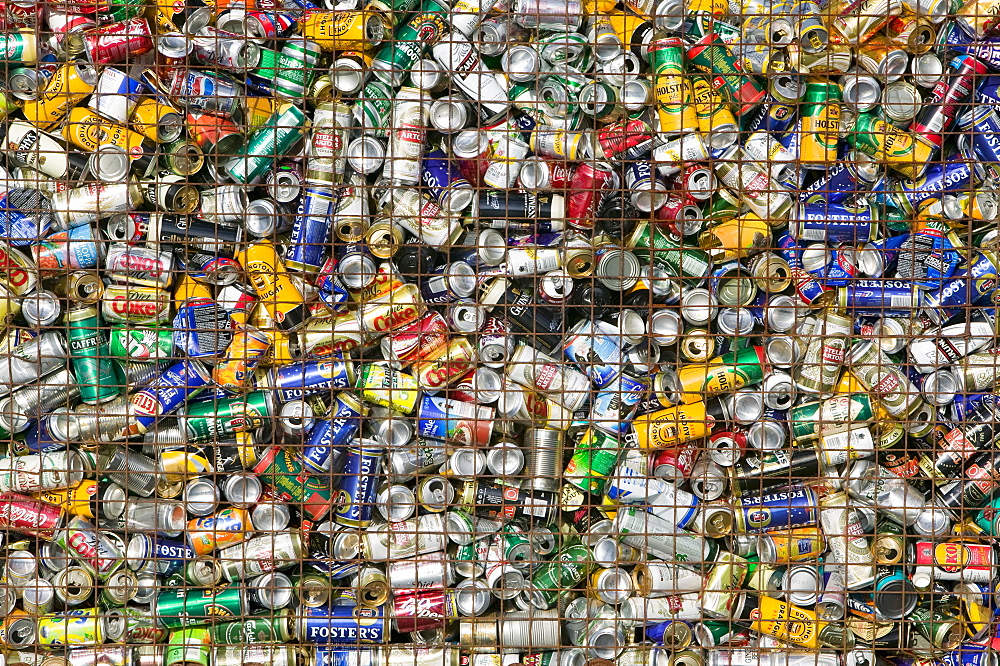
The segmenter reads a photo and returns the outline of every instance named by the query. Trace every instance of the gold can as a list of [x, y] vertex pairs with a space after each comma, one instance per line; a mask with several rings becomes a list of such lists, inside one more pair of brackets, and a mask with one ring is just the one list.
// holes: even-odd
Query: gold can
[[126, 127], [107, 120], [85, 107], [74, 107], [68, 114], [62, 129], [63, 136], [68, 142], [84, 151], [93, 152], [98, 150], [100, 146], [112, 144], [125, 150], [131, 160], [135, 160], [147, 154], [146, 137]]
[[90, 519], [95, 519], [93, 500], [98, 491], [97, 482], [91, 479], [85, 479], [72, 488], [49, 491], [38, 494], [36, 498], [53, 505], [60, 506], [68, 513]]
[[23, 108], [25, 119], [44, 130], [52, 129], [65, 116], [68, 111], [94, 91], [97, 80], [97, 73], [95, 68], [87, 64], [74, 62], [62, 65], [47, 82], [37, 99], [28, 101]]
[[157, 143], [169, 143], [178, 139], [184, 130], [184, 120], [182, 116], [176, 109], [169, 105], [152, 98], [147, 98], [138, 103], [131, 114], [130, 121], [135, 129], [147, 138]]
[[979, 40], [997, 33], [1000, 28], [1000, 0], [967, 0], [956, 15], [956, 20]]
[[239, 391], [245, 388], [260, 360], [267, 352], [271, 346], [271, 338], [267, 332], [249, 327], [239, 329], [235, 332], [221, 359], [213, 370], [213, 379], [221, 388]]
[[244, 98], [245, 112], [245, 117], [244, 124], [246, 125], [247, 133], [251, 134], [253, 130], [266, 126], [268, 120], [277, 110], [280, 102], [277, 98], [258, 96], [253, 96]]
[[320, 11], [307, 14], [301, 24], [301, 32], [303, 37], [318, 44], [322, 50], [327, 52], [340, 51], [365, 51], [380, 45], [391, 31], [391, 27], [381, 13], [369, 10], [355, 10], [351, 11]]

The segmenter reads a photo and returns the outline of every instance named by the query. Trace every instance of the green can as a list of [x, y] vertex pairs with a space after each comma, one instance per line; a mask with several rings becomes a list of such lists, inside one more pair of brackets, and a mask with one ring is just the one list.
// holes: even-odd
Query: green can
[[984, 531], [987, 535], [994, 536], [1000, 536], [1000, 497], [996, 497], [986, 506], [977, 512], [974, 519], [976, 525]]
[[13, 32], [7, 32], [0, 34], [0, 53], [4, 62], [9, 63], [30, 62], [34, 62], [36, 58], [36, 37], [30, 32], [24, 32], [17, 31]]
[[695, 70], [713, 75], [710, 79], [713, 87], [724, 92], [737, 108], [737, 115], [742, 116], [747, 114], [763, 101], [767, 94], [766, 90], [753, 77], [746, 74], [735, 57], [718, 33], [709, 33], [687, 51], [688, 61]]
[[669, 234], [662, 229], [651, 224], [647, 220], [637, 224], [627, 243], [638, 258], [663, 266], [667, 271], [680, 276], [686, 284], [693, 286], [701, 285], [709, 274], [711, 267], [711, 258], [703, 249], [684, 245], [682, 239]]
[[866, 393], [852, 393], [848, 394], [839, 394], [827, 399], [805, 403], [789, 409], [788, 416], [792, 429], [792, 437], [800, 444], [811, 442], [818, 439], [822, 427], [857, 422], [867, 422], [873, 419], [875, 414], [870, 395]]
[[253, 470], [264, 482], [277, 492], [283, 500], [294, 502], [308, 519], [319, 521], [330, 511], [333, 493], [329, 485], [328, 481], [306, 473], [302, 464], [288, 451], [275, 447], [270, 447], [259, 459]]
[[109, 356], [109, 344], [100, 327], [101, 322], [97, 306], [89, 305], [70, 310], [65, 316], [71, 362], [80, 389], [81, 401], [90, 404], [98, 404], [114, 399], [120, 392], [114, 365]]
[[322, 56], [322, 51], [318, 43], [299, 38], [287, 41], [278, 55], [273, 89], [276, 95], [288, 98], [301, 99], [309, 88], [312, 79]]
[[273, 395], [271, 391], [254, 391], [247, 394], [223, 400], [202, 402], [190, 405], [186, 413], [185, 423], [189, 442], [201, 442], [227, 439], [239, 433], [254, 430], [262, 426], [273, 414]]
[[174, 348], [172, 332], [166, 329], [115, 326], [110, 330], [109, 353], [113, 356], [138, 361], [155, 361], [168, 359], [172, 357]]
[[293, 618], [291, 609], [283, 609], [261, 615], [253, 615], [238, 621], [216, 624], [211, 629], [212, 641], [218, 645], [240, 645], [254, 643], [286, 643], [290, 641]]
[[963, 622], [958, 618], [948, 613], [945, 609], [938, 607], [932, 608], [925, 604], [920, 604], [910, 615], [908, 619], [920, 634], [929, 641], [934, 648], [942, 650], [955, 650], [964, 638], [964, 629]]
[[394, 39], [383, 44], [372, 63], [371, 70], [383, 82], [394, 88], [400, 87], [405, 77], [430, 47], [449, 31], [449, 8], [447, 4], [432, 0], [424, 0], [419, 10], [408, 21], [397, 28]]
[[259, 77], [273, 82], [278, 78], [278, 72], [279, 52], [273, 49], [261, 46], [259, 51], [260, 55], [257, 66], [254, 70], [255, 75]]
[[98, 12], [98, 20], [102, 23], [110, 23], [126, 21], [143, 14], [146, 8], [146, 3], [142, 0], [116, 0], [112, 2], [108, 2], [102, 10]]
[[241, 155], [237, 156], [226, 165], [226, 170], [236, 182], [244, 185], [258, 183], [265, 173], [293, 147], [304, 135], [305, 114], [293, 104], [288, 104], [273, 113], [261, 128], [254, 132]]
[[552, 607], [563, 594], [577, 585], [588, 573], [593, 562], [593, 556], [589, 548], [582, 544], [576, 543], [565, 547], [550, 561], [543, 564], [535, 572], [530, 581], [530, 597], [535, 608], [546, 609]]
[[238, 585], [219, 589], [171, 589], [159, 594], [155, 602], [155, 613], [162, 625], [171, 629], [205, 625], [241, 617], [247, 614], [249, 609], [244, 587]]
[[100, 610], [96, 608], [87, 608], [49, 614], [39, 617], [37, 621], [37, 644], [44, 647], [58, 648], [69, 646], [99, 645], [103, 643], [105, 638]]
[[189, 664], [197, 664], [201, 666], [210, 666], [212, 636], [208, 628], [194, 627], [171, 632], [164, 654], [163, 666], [185, 666]]
[[383, 138], [388, 138], [393, 105], [394, 92], [387, 85], [380, 80], [372, 78], [358, 94], [358, 98], [354, 111], [356, 117], [364, 128], [374, 135]]
[[599, 495], [603, 494], [607, 479], [615, 468], [622, 446], [614, 435], [595, 428], [588, 428], [577, 444], [573, 455], [564, 472], [563, 479], [582, 490]]

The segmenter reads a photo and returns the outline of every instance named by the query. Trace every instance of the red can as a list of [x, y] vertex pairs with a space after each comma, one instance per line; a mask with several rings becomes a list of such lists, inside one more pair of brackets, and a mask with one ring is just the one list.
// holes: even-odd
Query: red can
[[[227, 118], [198, 111], [188, 111], [187, 116], [187, 124], [189, 135], [202, 150], [205, 154], [214, 155], [221, 148], [221, 154], [229, 154], [235, 145], [242, 146], [243, 142], [243, 136], [241, 132], [233, 122]], [[228, 139], [235, 135], [238, 139]]]
[[700, 450], [699, 446], [694, 443], [687, 443], [673, 448], [658, 451], [653, 461], [653, 475], [660, 478], [673, 479], [688, 478], [692, 472]]
[[398, 361], [405, 366], [428, 358], [449, 344], [449, 329], [447, 321], [439, 312], [429, 311], [425, 315], [415, 322], [391, 333], [383, 339], [382, 346], [387, 358]]
[[628, 119], [607, 126], [598, 131], [598, 142], [606, 158], [621, 156], [626, 159], [638, 158], [651, 147], [655, 136], [655, 132], [650, 124], [640, 119]]
[[34, 536], [49, 540], [53, 539], [57, 528], [61, 522], [63, 511], [60, 507], [26, 496], [10, 492], [0, 493], [0, 529], [11, 530], [27, 535]]
[[711, 199], [717, 189], [717, 183], [714, 173], [711, 168], [704, 164], [691, 163], [684, 166], [679, 174], [674, 179], [674, 189], [680, 191], [686, 199], [693, 201], [706, 201]]
[[451, 590], [439, 589], [403, 590], [396, 590], [393, 599], [393, 614], [397, 631], [402, 632], [417, 632], [436, 629], [445, 627], [448, 621], [458, 618]]
[[290, 30], [295, 24], [294, 18], [284, 13], [272, 11], [247, 11], [245, 15], [245, 23], [248, 38], [256, 40], [264, 40], [277, 38], [282, 36]]
[[676, 193], [667, 197], [663, 206], [655, 212], [656, 225], [665, 228], [674, 236], [682, 237], [697, 233], [703, 225], [703, 214], [701, 209], [682, 194]]
[[948, 66], [948, 70], [933, 89], [931, 95], [916, 118], [908, 129], [940, 149], [944, 141], [945, 136], [965, 107], [967, 101], [975, 89], [977, 80], [988, 72], [986, 64], [969, 55], [962, 54], [954, 56]]
[[[0, 0], [0, 30], [19, 30], [29, 28], [34, 29], [38, 28], [44, 3], [32, 1], [22, 2], [17, 2], [10, 0]], [[86, 11], [80, 7], [79, 11]]]
[[148, 21], [142, 17], [137, 17], [132, 19], [104, 26], [85, 35], [86, 48], [90, 61], [95, 64], [104, 64], [117, 63], [149, 53], [154, 49], [154, 42]]
[[574, 170], [569, 187], [569, 195], [566, 202], [566, 214], [567, 224], [574, 228], [582, 230], [593, 230], [596, 220], [596, 210], [601, 198], [601, 193], [612, 179], [613, 173], [610, 165], [603, 163], [582, 163]]

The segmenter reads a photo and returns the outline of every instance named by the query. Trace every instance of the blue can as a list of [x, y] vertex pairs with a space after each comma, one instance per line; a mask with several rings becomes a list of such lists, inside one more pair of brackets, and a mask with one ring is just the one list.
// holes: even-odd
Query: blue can
[[995, 652], [992, 648], [988, 650], [985, 648], [991, 643], [983, 644], [969, 642], [965, 642], [957, 649], [939, 656], [938, 661], [943, 666], [993, 666], [996, 662]]
[[192, 358], [216, 357], [226, 350], [232, 338], [232, 332], [229, 312], [212, 299], [203, 298], [187, 300], [178, 310], [173, 320], [173, 340], [175, 347], [183, 351]]
[[127, 556], [131, 562], [142, 562], [140, 570], [151, 571], [164, 575], [169, 575], [180, 570], [190, 562], [197, 558], [196, 552], [185, 543], [160, 537], [151, 537], [145, 534], [136, 534], [128, 541]]
[[620, 375], [623, 364], [624, 353], [616, 338], [609, 335], [600, 322], [585, 320], [574, 327], [569, 333], [563, 348], [565, 356], [587, 374], [596, 387], [602, 388], [612, 383]]
[[777, 245], [780, 250], [780, 254], [790, 266], [793, 280], [796, 291], [803, 302], [809, 304], [815, 303], [831, 289], [806, 271], [801, 258], [803, 249], [796, 239], [786, 232], [778, 241]]
[[129, 436], [143, 434], [149, 430], [158, 419], [175, 411], [187, 400], [201, 392], [211, 381], [211, 375], [200, 360], [193, 359], [183, 359], [166, 369], [154, 378], [149, 385], [133, 394], [129, 399], [132, 415], [124, 433]]
[[22, 440], [13, 440], [14, 446], [18, 449], [22, 448], [31, 453], [45, 453], [62, 450], [66, 447], [67, 443], [56, 439], [50, 432], [48, 425], [51, 416], [45, 416], [31, 425], [25, 434]]
[[838, 162], [827, 169], [823, 175], [801, 190], [799, 197], [800, 202], [812, 204], [823, 202], [830, 204], [841, 204], [863, 192], [869, 190], [871, 186], [877, 179], [877, 173], [872, 169], [859, 169], [850, 161]]
[[855, 316], [909, 317], [922, 306], [922, 294], [910, 281], [878, 279], [854, 280], [841, 290], [841, 298], [838, 305], [850, 309]]
[[323, 646], [316, 646], [312, 666], [375, 666], [378, 662], [377, 660], [379, 653], [372, 649], [356, 648], [338, 648]]
[[299, 640], [306, 643], [323, 644], [356, 644], [360, 643], [377, 644], [386, 642], [389, 636], [386, 626], [383, 609], [357, 606], [349, 602], [316, 608], [302, 608], [302, 614], [297, 620], [296, 634]]
[[286, 402], [299, 399], [315, 393], [353, 388], [354, 380], [353, 364], [339, 355], [332, 358], [302, 361], [278, 367], [269, 372], [270, 386], [274, 388], [279, 401]]
[[974, 94], [974, 100], [977, 104], [988, 105], [1000, 110], [1000, 75], [990, 75], [980, 80], [978, 85]]
[[[0, 193], [0, 236], [14, 246], [25, 246], [30, 245], [49, 233], [51, 226], [51, 215], [43, 212], [49, 209], [50, 205], [46, 197], [37, 190], [13, 188]], [[23, 210], [38, 211], [29, 215]]]
[[781, 531], [816, 525], [818, 513], [816, 493], [811, 489], [806, 487], [796, 487], [786, 490], [762, 495], [751, 495], [740, 497], [735, 508], [736, 527], [738, 531], [747, 534], [759, 534], [771, 531]]
[[873, 207], [851, 208], [842, 205], [829, 203], [800, 203], [791, 216], [789, 222], [789, 233], [801, 242], [854, 243], [871, 241], [878, 233], [878, 216]]
[[858, 268], [849, 258], [844, 251], [838, 248], [831, 249], [831, 261], [826, 268], [825, 284], [832, 287], [837, 286], [844, 286], [848, 284], [856, 278], [858, 274]]
[[928, 314], [937, 322], [942, 322], [962, 312], [965, 306], [980, 303], [990, 298], [997, 288], [1000, 269], [995, 263], [992, 253], [978, 252], [968, 260], [963, 268], [958, 269], [957, 274], [936, 290], [927, 293], [924, 298]]
[[978, 106], [971, 113], [970, 123], [971, 135], [967, 135], [974, 154], [986, 171], [995, 178], [999, 175], [1000, 167], [1000, 116], [994, 108], [987, 106]]
[[784, 135], [796, 120], [796, 107], [779, 101], [769, 95], [768, 99], [748, 121], [743, 131], [749, 134], [759, 131], [763, 131], [777, 135]]
[[377, 495], [380, 469], [384, 451], [375, 440], [362, 440], [361, 444], [347, 447], [340, 478], [340, 487], [335, 497], [336, 505], [333, 518], [336, 523], [352, 527], [366, 527], [370, 525]]
[[649, 391], [649, 383], [621, 373], [617, 380], [598, 392], [592, 403], [590, 414], [590, 421], [592, 425], [605, 431], [618, 435], [625, 434], [631, 427], [631, 421], [635, 414], [639, 404]]
[[976, 411], [985, 406], [991, 409], [995, 409], [1000, 401], [1000, 397], [993, 393], [981, 393], [977, 394], [958, 394], [952, 404], [952, 416], [955, 421], [964, 422], [970, 419]]
[[899, 183], [890, 203], [910, 216], [926, 202], [937, 199], [946, 194], [953, 194], [968, 190], [986, 174], [984, 168], [972, 160], [963, 159], [960, 155], [954, 155], [944, 161], [931, 164], [920, 179], [913, 181], [904, 181]]
[[462, 176], [456, 161], [449, 158], [444, 151], [437, 149], [426, 153], [422, 161], [421, 176], [421, 183], [443, 209], [452, 213], [458, 213], [470, 205], [476, 193], [471, 184]]
[[339, 457], [340, 449], [348, 444], [355, 436], [360, 429], [361, 405], [353, 395], [344, 393], [336, 395], [330, 410], [324, 419], [315, 424], [310, 433], [302, 455], [302, 464], [314, 472], [326, 473], [332, 470], [335, 459]]
[[319, 271], [323, 264], [332, 227], [332, 219], [337, 201], [337, 197], [332, 188], [308, 187], [303, 192], [284, 258], [285, 264], [290, 269], [314, 273]]

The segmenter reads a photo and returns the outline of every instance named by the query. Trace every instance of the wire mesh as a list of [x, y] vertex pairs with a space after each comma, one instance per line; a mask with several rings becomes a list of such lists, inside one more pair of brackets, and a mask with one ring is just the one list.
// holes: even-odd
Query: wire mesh
[[0, 640], [7, 663], [31, 666], [607, 666], [995, 665], [996, 362], [997, 74], [995, 2], [568, 0], [271, 2], [6, 2], [2, 6], [5, 193], [0, 201], [0, 305], [6, 326], [0, 370], [0, 525], [5, 528]]

